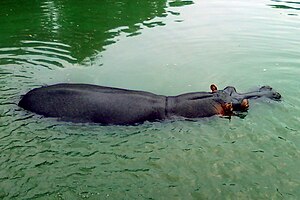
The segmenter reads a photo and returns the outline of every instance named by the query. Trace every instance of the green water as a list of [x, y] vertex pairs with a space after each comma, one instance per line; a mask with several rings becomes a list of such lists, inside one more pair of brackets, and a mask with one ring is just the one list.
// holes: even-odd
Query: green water
[[[214, 0], [210, 1], [118, 0], [114, 1], [106, 0], [69, 1], [55, 0], [40, 1], [28, 0], [2, 0], [0, 4], [0, 192], [0, 199], [300, 199], [300, 93], [300, 2], [275, 0]], [[62, 82], [79, 82], [141, 90], [167, 95], [172, 95], [194, 91], [208, 91], [210, 83], [215, 83], [221, 88], [232, 84], [238, 91], [244, 92], [261, 85], [270, 85], [282, 94], [283, 102], [250, 101], [250, 110], [244, 119], [234, 117], [230, 120], [216, 117], [194, 121], [184, 121], [148, 123], [137, 126], [103, 126], [87, 124], [73, 124], [45, 118], [24, 111], [16, 106], [21, 95], [35, 87]]]

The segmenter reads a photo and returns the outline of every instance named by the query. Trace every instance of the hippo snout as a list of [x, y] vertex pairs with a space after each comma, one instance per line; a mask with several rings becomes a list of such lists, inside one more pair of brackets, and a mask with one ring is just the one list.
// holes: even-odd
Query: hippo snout
[[261, 91], [262, 95], [263, 96], [264, 96], [276, 101], [280, 100], [281, 98], [281, 97], [280, 93], [277, 92], [273, 90], [273, 88], [269, 86], [262, 86], [259, 90], [260, 93]]

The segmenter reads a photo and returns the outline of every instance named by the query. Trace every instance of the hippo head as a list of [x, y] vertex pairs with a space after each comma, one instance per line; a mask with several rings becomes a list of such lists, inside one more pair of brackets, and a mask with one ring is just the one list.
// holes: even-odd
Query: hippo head
[[247, 111], [249, 107], [249, 103], [248, 99], [255, 99], [265, 97], [273, 100], [278, 101], [281, 99], [281, 95], [277, 92], [272, 89], [272, 87], [268, 86], [263, 86], [256, 91], [245, 93], [238, 93], [235, 88], [236, 87], [229, 86], [225, 88], [222, 90], [217, 90], [217, 86], [213, 84], [214, 85], [211, 85], [211, 92], [219, 96], [223, 96], [221, 97], [227, 100], [224, 101], [232, 103], [233, 111]]

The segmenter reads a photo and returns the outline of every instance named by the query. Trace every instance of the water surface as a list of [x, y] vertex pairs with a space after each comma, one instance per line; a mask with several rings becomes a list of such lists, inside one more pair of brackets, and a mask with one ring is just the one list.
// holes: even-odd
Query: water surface
[[[300, 97], [299, 92], [300, 58], [300, 2], [295, 1], [263, 0], [245, 1], [241, 0], [187, 1], [142, 0], [134, 1], [121, 0], [115, 1], [102, 0], [72, 1], [51, 0], [43, 1], [1, 1], [0, 26], [0, 140], [0, 199], [196, 199], [300, 199], [300, 173]], [[174, 121], [147, 123], [137, 126], [103, 126], [87, 124], [74, 124], [46, 118], [25, 111], [17, 107], [20, 96], [35, 87], [62, 82], [86, 83], [149, 91], [159, 94], [172, 95], [194, 91], [208, 91], [210, 83], [215, 83], [221, 88], [232, 84], [239, 91], [244, 92], [262, 85], [270, 85], [282, 94], [283, 102], [259, 101], [250, 101], [250, 109], [245, 118], [234, 117], [230, 120], [217, 117], [192, 121]]]

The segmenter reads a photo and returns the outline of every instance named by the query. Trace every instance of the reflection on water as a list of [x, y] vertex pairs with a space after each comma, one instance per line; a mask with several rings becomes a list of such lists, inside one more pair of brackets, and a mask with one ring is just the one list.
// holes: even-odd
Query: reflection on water
[[[122, 32], [127, 33], [127, 36], [134, 36], [140, 34], [139, 30], [145, 27], [151, 28], [152, 27], [166, 25], [158, 18], [165, 17], [170, 13], [173, 14], [173, 11], [167, 12], [167, 0], [141, 0], [137, 1], [123, 0], [116, 1], [104, 0], [99, 2], [98, 0], [88, 0], [83, 4], [79, 1], [46, 0], [35, 2], [28, 1], [21, 6], [14, 6], [14, 1], [0, 2], [1, 9], [0, 22], [0, 27], [6, 27], [5, 31], [1, 33], [0, 46], [4, 47], [13, 44], [19, 44], [20, 41], [49, 41], [61, 43], [69, 45], [72, 57], [76, 58], [79, 62], [97, 52], [104, 50], [105, 46], [117, 42], [113, 39]], [[169, 2], [169, 7], [182, 6], [192, 4], [192, 1], [183, 1], [178, 0]]]
[[41, 3], [41, 8], [43, 11], [45, 17], [43, 19], [42, 17], [41, 25], [44, 29], [48, 29], [49, 32], [53, 32], [54, 34], [58, 34], [58, 30], [61, 28], [61, 24], [59, 23], [60, 13], [62, 12], [61, 8], [62, 8], [61, 6], [57, 6], [55, 1], [46, 1]]

